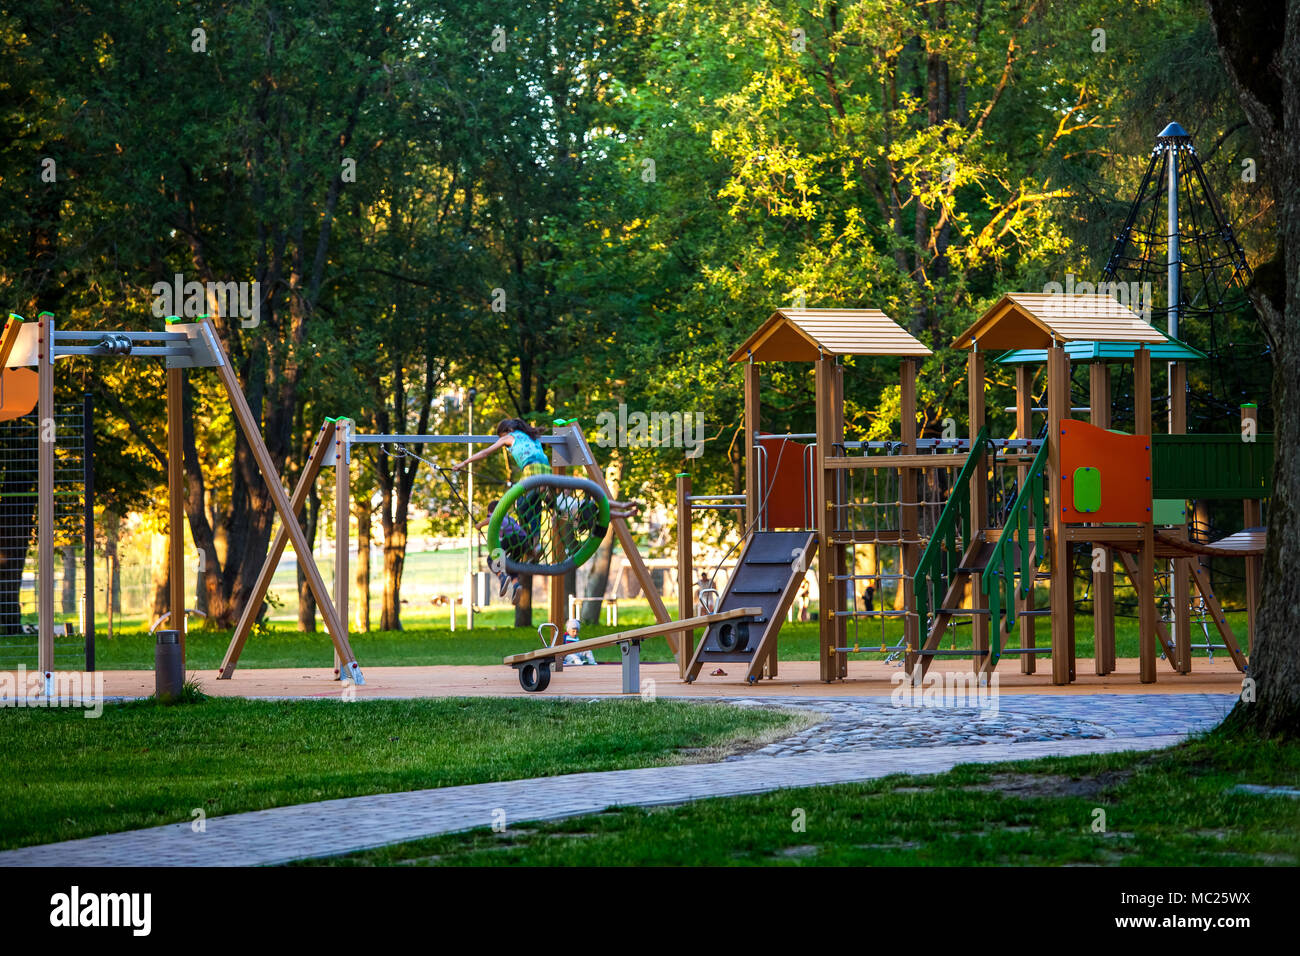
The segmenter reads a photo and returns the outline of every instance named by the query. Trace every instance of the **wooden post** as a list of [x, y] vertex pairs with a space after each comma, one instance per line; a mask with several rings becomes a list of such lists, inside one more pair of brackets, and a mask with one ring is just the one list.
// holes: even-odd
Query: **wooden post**
[[[904, 643], [907, 649], [905, 660], [906, 672], [910, 675], [919, 662], [920, 636], [920, 622], [917, 612], [914, 578], [921, 552], [918, 540], [919, 518], [917, 504], [917, 470], [910, 468], [900, 468], [898, 472], [900, 511], [899, 527], [902, 543], [899, 550], [904, 596]], [[919, 362], [912, 358], [903, 358], [900, 363], [900, 439], [903, 445], [902, 452], [908, 455], [917, 455], [916, 382]], [[883, 612], [884, 592], [876, 597]]]
[[[550, 575], [548, 583], [549, 620], [563, 631], [568, 618], [566, 579], [566, 575]], [[561, 531], [557, 523], [552, 525], [552, 550], [556, 555], [564, 552]], [[558, 475], [568, 474], [568, 467], [561, 465], [554, 465], [552, 471]]]
[[[1144, 524], [1137, 585], [1139, 608], [1140, 676], [1141, 683], [1151, 683], [1156, 681], [1156, 627], [1157, 621], [1155, 595], [1154, 538], [1153, 515], [1149, 512]], [[1151, 352], [1143, 346], [1134, 354], [1134, 371], [1135, 433], [1149, 437], [1152, 433], [1151, 382]]]
[[209, 338], [217, 360], [216, 370], [225, 388], [237, 421], [243, 430], [278, 515], [288, 533], [299, 563], [344, 667], [359, 677], [360, 672], [346, 632], [340, 623], [334, 603], [315, 562], [312, 552], [283, 487], [261, 433], [258, 421], [249, 406], [237, 377], [210, 321], [204, 319], [205, 333]]
[[[695, 579], [693, 565], [692, 513], [690, 499], [691, 493], [691, 475], [684, 473], [676, 475], [676, 487], [678, 607], [678, 619], [682, 620], [695, 616], [694, 597]], [[684, 630], [680, 635], [677, 656], [679, 675], [683, 680], [694, 654], [695, 630]]]
[[1069, 620], [1073, 614], [1073, 594], [1069, 543], [1065, 540], [1063, 514], [1064, 503], [1060, 448], [1061, 422], [1067, 416], [1070, 403], [1068, 360], [1061, 343], [1054, 342], [1047, 353], [1048, 375], [1048, 479], [1050, 487], [1050, 545], [1052, 560], [1050, 586], [1052, 661], [1052, 682], [1056, 685], [1068, 684], [1071, 679], [1071, 665], [1069, 641]]
[[168, 497], [169, 507], [169, 628], [177, 630], [183, 668], [185, 662], [187, 622], [185, 603], [186, 588], [184, 554], [185, 519], [184, 514], [183, 423], [184, 419], [183, 396], [185, 371], [181, 368], [168, 368], [166, 374]]
[[[1175, 663], [1179, 673], [1190, 673], [1192, 669], [1190, 608], [1191, 602], [1191, 560], [1186, 558], [1170, 560], [1171, 595], [1174, 618], [1173, 631], [1177, 659]], [[1187, 373], [1185, 361], [1169, 363], [1169, 434], [1185, 434], [1187, 425], [1186, 387]], [[1183, 539], [1189, 537], [1185, 514], [1181, 527], [1175, 529], [1174, 534]]]
[[[856, 589], [856, 581], [845, 576], [856, 573], [856, 547], [851, 551], [848, 544], [832, 544], [836, 599], [837, 607], [845, 611], [856, 606], [856, 601], [848, 599], [849, 589]], [[844, 454], [843, 443], [845, 439], [843, 399], [844, 393], [844, 368], [837, 362], [833, 367], [831, 382], [833, 389], [831, 409], [832, 453]], [[838, 648], [847, 647], [848, 617], [837, 614], [834, 618], [834, 646]], [[829, 476], [834, 495], [833, 500], [838, 504], [846, 504], [843, 490], [847, 475], [834, 470]], [[836, 674], [841, 679], [847, 678], [848, 655], [846, 651], [836, 653]], [[837, 524], [842, 524], [839, 520], [840, 511], [832, 512], [831, 518]], [[855, 559], [851, 564], [847, 558], [852, 553]], [[772, 659], [775, 660], [775, 644], [773, 644]]]
[[[969, 434], [973, 455], [975, 439], [985, 422], [985, 357], [977, 345], [973, 343], [968, 360], [968, 402]], [[988, 477], [986, 469], [981, 466], [974, 469], [970, 489], [970, 505], [972, 541], [982, 541], [988, 522], [987, 505]], [[976, 672], [986, 673], [992, 669], [989, 620], [987, 615], [976, 613], [972, 615], [972, 638], [973, 646], [972, 667]], [[987, 599], [982, 590], [982, 573], [977, 572], [970, 575], [970, 607], [977, 612], [988, 605]], [[972, 543], [964, 542], [967, 547]]]
[[829, 682], [838, 678], [838, 668], [834, 652], [836, 629], [835, 620], [839, 605], [835, 566], [834, 549], [831, 542], [835, 474], [824, 466], [826, 458], [831, 456], [834, 428], [831, 410], [834, 394], [834, 368], [832, 358], [822, 355], [815, 363], [816, 454], [817, 513], [819, 582], [819, 676], [822, 681]]
[[746, 506], [744, 514], [744, 529], [760, 530], [760, 510], [762, 502], [761, 487], [765, 478], [756, 437], [760, 428], [760, 414], [761, 410], [759, 365], [751, 359], [744, 364], [744, 422], [743, 451], [745, 466], [745, 486]]
[[54, 526], [56, 519], [54, 500], [54, 477], [56, 425], [54, 402], [54, 374], [53, 339], [55, 324], [53, 314], [43, 312], [39, 318], [38, 351], [38, 477], [37, 494], [38, 532], [38, 666], [44, 676], [44, 694], [52, 694], [52, 674], [54, 667]]
[[[240, 655], [260, 611], [270, 584], [288, 541], [288, 532], [282, 523], [264, 561], [248, 600], [244, 606], [219, 670], [218, 679], [229, 679], [232, 675]], [[328, 450], [334, 440], [336, 422], [327, 420], [316, 438], [293, 494], [291, 505], [295, 519], [304, 506], [310, 489], [317, 479]]]
[[[349, 422], [338, 422], [334, 437], [335, 465], [335, 495], [336, 523], [335, 532], [336, 552], [334, 590], [335, 605], [345, 636], [348, 630], [349, 614], [348, 610], [350, 518]], [[334, 664], [336, 676], [342, 676], [341, 663], [336, 648]]]
[[[1245, 557], [1246, 594], [1247, 612], [1247, 639], [1249, 649], [1253, 652], [1255, 647], [1256, 621], [1260, 592], [1261, 559], [1257, 556]], [[1245, 499], [1243, 503], [1244, 528], [1260, 527], [1262, 523], [1262, 512], [1260, 499]], [[1247, 422], [1251, 422], [1256, 432], [1258, 424], [1258, 407], [1254, 404], [1243, 404], [1240, 409], [1244, 435]]]
[[[1103, 571], [1092, 571], [1094, 641], [1094, 665], [1096, 674], [1102, 676], [1112, 673], [1115, 666], [1115, 619], [1113, 555], [1109, 548], [1101, 547]], [[1090, 363], [1090, 423], [1101, 428], [1109, 429], [1111, 424], [1111, 385], [1109, 368], [1104, 362], [1097, 361]]]
[[[1028, 365], [1019, 365], [1016, 370], [1016, 434], [1022, 441], [1033, 437], [1033, 397], [1032, 386], [1034, 375], [1033, 368]], [[1035, 606], [1034, 580], [1030, 578], [1027, 596], [1022, 597], [1017, 593], [1016, 604], [1020, 645], [1023, 649], [1036, 647], [1036, 619], [1031, 613]], [[1018, 488], [1024, 488], [1029, 472], [1029, 454], [1025, 453], [1017, 467]], [[1021, 653], [1020, 672], [1027, 674], [1036, 673], [1036, 655], [1032, 653]]]

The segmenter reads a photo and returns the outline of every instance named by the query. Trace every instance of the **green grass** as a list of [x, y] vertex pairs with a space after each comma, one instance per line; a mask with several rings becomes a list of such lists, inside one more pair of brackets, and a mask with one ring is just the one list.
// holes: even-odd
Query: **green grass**
[[[957, 768], [950, 773], [925, 777], [895, 776], [871, 783], [780, 791], [752, 797], [712, 799], [674, 807], [630, 808], [543, 824], [527, 824], [498, 833], [485, 830], [406, 843], [315, 863], [334, 865], [617, 865], [704, 866], [731, 865], [1109, 865], [1218, 866], [1295, 865], [1300, 859], [1300, 799], [1227, 793], [1236, 782], [1296, 786], [1300, 781], [1300, 744], [1253, 743], [1213, 736], [1156, 754], [1117, 754]], [[1099, 809], [1105, 812], [1104, 831], [1092, 830]], [[793, 826], [800, 810], [806, 825], [802, 833]]]
[[255, 701], [211, 698], [176, 706], [161, 706], [149, 700], [107, 706], [99, 719], [87, 719], [81, 710], [0, 710], [0, 751], [6, 757], [0, 781], [0, 849], [189, 820], [196, 808], [211, 816], [333, 798], [588, 771], [647, 766], [710, 758], [719, 749], [790, 734], [808, 718], [779, 712], [669, 701], [502, 699]]
[[[454, 633], [444, 626], [411, 625], [404, 631], [375, 631], [349, 636], [354, 650], [362, 666], [455, 665], [499, 665], [504, 656], [539, 647], [536, 629], [507, 627], [505, 610], [490, 611], [489, 624], [467, 632], [462, 625]], [[307, 635], [285, 627], [274, 627], [269, 635], [250, 637], [239, 664], [249, 668], [286, 668], [331, 667], [333, 647], [324, 631]], [[154, 641], [145, 631], [119, 631], [111, 642], [101, 635], [95, 647], [98, 669], [153, 669]], [[230, 631], [196, 628], [187, 635], [187, 668], [197, 671], [215, 670], [219, 666], [230, 637]], [[779, 637], [780, 660], [817, 660], [819, 643], [817, 622], [784, 624]], [[850, 647], [856, 641], [865, 651], [850, 658], [878, 660], [884, 656], [866, 649], [881, 646], [881, 626], [863, 623], [856, 634], [851, 623], [847, 634]], [[1138, 657], [1137, 621], [1120, 617], [1116, 622], [1118, 657]], [[1093, 656], [1092, 616], [1076, 615], [1076, 654], [1081, 660]], [[648, 608], [643, 604], [620, 609], [620, 630], [654, 623]], [[655, 639], [642, 644], [643, 661], [671, 661], [667, 641]], [[970, 647], [970, 626], [951, 629], [942, 646]], [[901, 639], [901, 622], [888, 621], [884, 640], [891, 646]], [[1227, 616], [1239, 639], [1244, 639], [1245, 612], [1233, 612]], [[620, 660], [617, 646], [596, 651], [597, 659], [613, 662]], [[584, 627], [583, 637], [592, 637], [616, 630], [603, 624]], [[1045, 620], [1039, 620], [1038, 643], [1050, 642]], [[545, 616], [538, 609], [533, 618], [540, 624]], [[1203, 635], [1194, 634], [1194, 642], [1201, 644]], [[1199, 661], [1204, 653], [1194, 652]]]

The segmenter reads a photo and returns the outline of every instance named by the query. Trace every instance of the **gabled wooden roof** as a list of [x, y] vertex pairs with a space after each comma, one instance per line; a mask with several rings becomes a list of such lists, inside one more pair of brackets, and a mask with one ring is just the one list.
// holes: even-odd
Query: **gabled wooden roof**
[[823, 356], [861, 355], [880, 356], [925, 357], [932, 354], [931, 350], [880, 310], [833, 309], [779, 309], [729, 358], [734, 363], [752, 358], [756, 362], [777, 361], [814, 361]]
[[1054, 341], [1062, 343], [1082, 341], [1163, 344], [1168, 338], [1112, 296], [1044, 293], [1015, 293], [1005, 295], [952, 344], [957, 348], [968, 348], [975, 344], [981, 349], [1047, 349]]

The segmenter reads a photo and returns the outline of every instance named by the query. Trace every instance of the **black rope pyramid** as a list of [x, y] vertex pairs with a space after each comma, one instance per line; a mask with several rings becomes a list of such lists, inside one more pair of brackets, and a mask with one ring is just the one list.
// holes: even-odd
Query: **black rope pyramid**
[[1269, 346], [1245, 291], [1252, 277], [1244, 252], [1207, 179], [1191, 137], [1178, 123], [1171, 123], [1158, 135], [1144, 176], [1102, 275], [1105, 282], [1120, 282], [1139, 292], [1143, 306], [1151, 309], [1147, 319], [1164, 330], [1169, 312], [1167, 273], [1170, 227], [1168, 202], [1170, 162], [1176, 162], [1176, 198], [1178, 213], [1178, 246], [1181, 262], [1179, 286], [1179, 339], [1205, 352], [1210, 360], [1190, 365], [1189, 424], [1194, 430], [1226, 431], [1238, 428], [1239, 407], [1244, 401], [1259, 404], [1262, 419], [1267, 418], [1272, 373]]

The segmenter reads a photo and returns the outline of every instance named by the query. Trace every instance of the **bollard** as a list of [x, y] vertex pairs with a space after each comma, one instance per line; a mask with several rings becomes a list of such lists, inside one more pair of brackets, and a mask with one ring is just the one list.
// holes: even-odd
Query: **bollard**
[[157, 634], [155, 658], [156, 697], [159, 702], [170, 702], [179, 698], [181, 694], [184, 680], [184, 669], [178, 630], [159, 630]]

